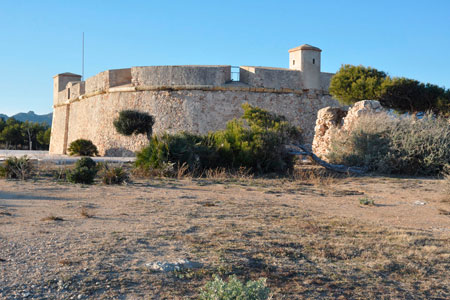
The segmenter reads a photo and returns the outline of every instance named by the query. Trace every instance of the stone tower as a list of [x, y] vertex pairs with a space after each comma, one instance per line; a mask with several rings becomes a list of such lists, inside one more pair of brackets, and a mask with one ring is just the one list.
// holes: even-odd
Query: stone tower
[[61, 98], [57, 96], [59, 96], [59, 92], [64, 91], [66, 88], [67, 83], [74, 81], [79, 81], [81, 80], [81, 76], [76, 74], [70, 73], [64, 73], [56, 75], [53, 78], [53, 94], [54, 104], [61, 104], [56, 102]]
[[305, 89], [320, 89], [321, 55], [322, 50], [316, 47], [306, 44], [297, 47], [289, 50], [289, 68], [292, 69], [302, 71], [302, 77], [303, 85]]

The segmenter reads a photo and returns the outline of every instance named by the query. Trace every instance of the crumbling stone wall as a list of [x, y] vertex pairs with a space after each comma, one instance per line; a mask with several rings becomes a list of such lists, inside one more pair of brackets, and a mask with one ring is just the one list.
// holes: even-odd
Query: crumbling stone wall
[[327, 156], [330, 150], [332, 136], [341, 130], [351, 131], [358, 120], [360, 118], [365, 115], [378, 113], [386, 111], [377, 100], [364, 100], [355, 103], [352, 107], [348, 108], [330, 107], [326, 107], [319, 110], [317, 116], [312, 147], [313, 152], [318, 156], [327, 162]]

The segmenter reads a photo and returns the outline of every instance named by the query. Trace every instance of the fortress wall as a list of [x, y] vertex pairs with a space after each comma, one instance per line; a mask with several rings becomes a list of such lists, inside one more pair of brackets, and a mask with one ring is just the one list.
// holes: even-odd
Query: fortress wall
[[199, 86], [203, 85], [220, 86], [231, 80], [231, 66], [154, 66], [150, 67], [135, 67], [131, 68], [132, 82], [135, 86], [172, 86], [176, 85], [183, 86], [190, 85]]
[[[180, 90], [174, 91], [163, 90], [157, 91], [122, 92], [101, 94], [74, 102], [70, 104], [69, 127], [67, 138], [68, 143], [79, 138], [91, 139], [99, 149], [100, 154], [111, 156], [123, 155], [132, 156], [133, 152], [142, 148], [147, 142], [145, 135], [126, 137], [117, 134], [112, 123], [122, 109], [135, 109], [147, 112], [155, 117], [154, 133], [168, 132], [173, 133], [185, 130], [191, 132], [204, 134], [209, 130], [216, 130], [225, 128], [226, 122], [242, 114], [241, 104], [246, 102], [279, 114], [286, 116], [289, 121], [303, 128], [305, 137], [307, 143], [312, 143], [317, 112], [321, 108], [328, 106], [338, 106], [337, 102], [327, 95], [312, 91], [305, 93], [261, 93], [245, 91]], [[51, 152], [60, 154], [63, 147], [60, 133], [53, 135], [52, 131], [52, 145]], [[55, 128], [61, 128], [63, 117], [62, 110], [66, 105], [55, 109], [58, 120], [54, 119]]]
[[64, 143], [65, 139], [66, 127], [66, 121], [68, 113], [68, 104], [63, 106], [55, 107], [53, 112], [51, 132], [51, 140], [49, 152], [52, 153], [56, 153], [63, 154], [65, 151]]
[[85, 90], [86, 94], [93, 93], [99, 91], [106, 90], [109, 86], [109, 71], [106, 71], [102, 72], [97, 74], [97, 75], [90, 77], [85, 80]]
[[[78, 81], [80, 82], [71, 82], [67, 85], [66, 90], [69, 89], [70, 89], [70, 99], [74, 99], [77, 98], [82, 95], [85, 94], [85, 82]], [[68, 92], [67, 95], [68, 97]]]
[[240, 69], [240, 81], [245, 83], [251, 86], [269, 88], [281, 89], [286, 88], [296, 90], [300, 90], [303, 88], [301, 82], [301, 72], [297, 70], [293, 70], [277, 68], [260, 67], [256, 67], [242, 66]]
[[131, 72], [131, 68], [127, 68], [125, 69], [121, 69], [109, 70], [109, 87], [113, 87], [127, 84], [131, 84], [132, 79]]
[[130, 68], [126, 69], [118, 69], [105, 71], [98, 74], [89, 78], [85, 82], [85, 93], [88, 94], [97, 92], [102, 91], [107, 91], [109, 87], [113, 87], [127, 84], [131, 84], [131, 69]]
[[321, 72], [320, 75], [320, 86], [323, 90], [327, 90], [328, 91], [330, 85], [331, 79], [331, 78], [336, 74], [332, 73]]

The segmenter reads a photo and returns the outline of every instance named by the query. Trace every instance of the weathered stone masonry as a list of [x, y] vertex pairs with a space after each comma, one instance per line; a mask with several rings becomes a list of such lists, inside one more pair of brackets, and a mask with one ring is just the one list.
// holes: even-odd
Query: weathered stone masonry
[[146, 136], [125, 137], [117, 134], [112, 123], [120, 111], [126, 109], [134, 109], [150, 113], [156, 120], [154, 127], [154, 133], [187, 131], [195, 133], [203, 133], [224, 128], [227, 121], [242, 114], [241, 104], [246, 102], [285, 116], [290, 121], [303, 129], [308, 143], [312, 143], [317, 111], [325, 106], [338, 106], [328, 93], [329, 80], [333, 74], [320, 72], [320, 49], [308, 45], [304, 45], [290, 50], [290, 69], [239, 66], [240, 81], [231, 81], [231, 66], [169, 66], [133, 67], [129, 69], [108, 70], [81, 82], [81, 76], [69, 72], [54, 76], [54, 110], [50, 149], [51, 153], [65, 153], [70, 142], [80, 138], [90, 139], [99, 149], [100, 154], [110, 156], [131, 155], [147, 143]]

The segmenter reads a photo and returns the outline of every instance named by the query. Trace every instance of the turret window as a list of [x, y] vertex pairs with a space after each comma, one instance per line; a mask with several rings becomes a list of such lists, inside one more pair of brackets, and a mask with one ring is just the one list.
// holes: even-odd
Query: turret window
[[314, 58], [312, 62], [313, 62], [314, 65], [315, 63], [315, 59]]
[[293, 59], [292, 64], [295, 65], [295, 60], [294, 61]]

